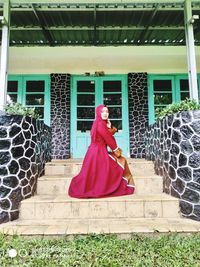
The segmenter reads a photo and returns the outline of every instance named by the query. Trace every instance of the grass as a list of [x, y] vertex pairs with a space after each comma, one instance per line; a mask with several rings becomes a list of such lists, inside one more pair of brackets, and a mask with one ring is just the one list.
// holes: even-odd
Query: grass
[[[18, 236], [12, 236], [0, 235], [0, 266], [13, 267], [33, 266], [42, 267], [42, 266], [55, 267], [60, 266], [79, 267], [146, 267], [158, 266], [167, 267], [200, 267], [200, 233], [196, 234], [167, 234], [147, 236], [143, 235], [133, 235], [128, 239], [120, 239], [115, 235], [98, 235], [76, 236], [72, 241], [65, 237], [57, 239], [53, 238], [26, 238]], [[15, 249], [17, 253], [16, 257], [9, 256], [11, 249]]]

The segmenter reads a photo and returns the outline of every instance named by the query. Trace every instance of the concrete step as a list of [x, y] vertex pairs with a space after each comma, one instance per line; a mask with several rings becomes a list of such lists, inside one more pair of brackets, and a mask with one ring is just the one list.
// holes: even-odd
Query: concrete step
[[[80, 170], [82, 165], [82, 161], [80, 160], [74, 160], [70, 159], [68, 160], [55, 160], [46, 164], [45, 169], [45, 174], [48, 175], [64, 175], [66, 176], [71, 177], [79, 173]], [[134, 159], [128, 159], [128, 163], [134, 177], [140, 175], [141, 175], [141, 173], [152, 175], [155, 173], [154, 170], [154, 166], [152, 162], [150, 161]]]
[[164, 193], [163, 194], [149, 195], [132, 195], [109, 198], [87, 199], [81, 199], [71, 198], [66, 195], [52, 196], [54, 195], [37, 195], [28, 199], [26, 199], [21, 202], [20, 219], [26, 220], [27, 219], [36, 219], [34, 220], [43, 219], [103, 219], [114, 218], [112, 219], [121, 218], [165, 218], [180, 217], [179, 212], [179, 200]]
[[[68, 190], [68, 188], [72, 178], [61, 175], [59, 176], [48, 175], [44, 176], [43, 176], [38, 179], [37, 192], [38, 195], [54, 195], [65, 194]], [[163, 182], [162, 177], [155, 175], [149, 175], [149, 177], [148, 174], [145, 176], [135, 176], [136, 191], [134, 192], [137, 194], [159, 194], [163, 192]]]
[[27, 236], [33, 235], [36, 236], [54, 236], [56, 237], [65, 235], [69, 236], [79, 234], [89, 234], [94, 233], [98, 234], [107, 233], [115, 233], [124, 237], [130, 237], [132, 233], [150, 233], [181, 232], [185, 233], [194, 232], [200, 232], [200, 226], [199, 222], [183, 218], [138, 218], [116, 219], [112, 219], [108, 218], [106, 219], [75, 219], [49, 220], [20, 220], [20, 219], [0, 225], [0, 232], [9, 235], [13, 235], [17, 234]]
[[[48, 162], [47, 165], [57, 164], [57, 165], [61, 164], [62, 166], [62, 164], [71, 163], [82, 163], [83, 159], [76, 159], [70, 158], [68, 159], [54, 159], [50, 161], [52, 162]], [[140, 159], [130, 158], [126, 158], [128, 163], [141, 164], [145, 163], [147, 164], [151, 164], [152, 166], [152, 161], [144, 159], [145, 158]]]

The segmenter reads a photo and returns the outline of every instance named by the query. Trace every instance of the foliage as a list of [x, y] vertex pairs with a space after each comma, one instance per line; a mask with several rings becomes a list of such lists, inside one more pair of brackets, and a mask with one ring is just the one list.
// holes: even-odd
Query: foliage
[[[128, 267], [132, 266], [137, 267], [170, 267], [174, 266], [179, 267], [200, 267], [200, 233], [190, 234], [182, 234], [157, 234], [149, 236], [141, 235], [133, 235], [128, 239], [120, 239], [115, 235], [96, 235], [76, 236], [72, 241], [66, 237], [55, 238], [24, 238], [16, 235], [12, 237], [0, 234], [0, 266], [25, 267], [41, 267], [45, 266], [52, 267], [101, 267]], [[16, 257], [10, 257], [8, 253], [11, 249], [15, 249], [17, 253]]]
[[187, 99], [178, 103], [174, 103], [169, 105], [164, 108], [160, 108], [156, 109], [156, 117], [159, 119], [161, 119], [167, 116], [183, 111], [195, 110], [199, 110], [200, 108], [200, 106], [195, 100]]
[[16, 115], [20, 115], [34, 117], [32, 118], [39, 119], [40, 117], [40, 116], [35, 109], [36, 108], [24, 107], [22, 104], [18, 103], [8, 103], [5, 108], [5, 112], [9, 114]]

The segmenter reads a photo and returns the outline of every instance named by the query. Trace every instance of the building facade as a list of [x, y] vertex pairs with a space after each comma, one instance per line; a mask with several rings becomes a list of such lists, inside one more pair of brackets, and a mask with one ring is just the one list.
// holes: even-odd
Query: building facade
[[[8, 74], [7, 89], [2, 88], [8, 101], [21, 103], [26, 106], [35, 107], [44, 122], [52, 128], [52, 159], [83, 158], [90, 141], [90, 128], [95, 116], [95, 107], [103, 102], [109, 107], [111, 123], [119, 129], [115, 136], [126, 157], [141, 158], [145, 157], [145, 147], [144, 134], [146, 126], [156, 121], [156, 109], [189, 97], [198, 98], [193, 92], [197, 83], [198, 91], [200, 87], [200, 52], [199, 48], [200, 40], [200, 35], [197, 18], [200, 13], [200, 1], [153, 1], [145, 0], [142, 4], [137, 1], [116, 1], [116, 5], [106, 0], [104, 3], [82, 2], [59, 1], [55, 4], [52, 0], [44, 0], [39, 4], [35, 1], [21, 1], [6, 1], [0, 0], [2, 18], [2, 42], [1, 59], [4, 52], [8, 52], [7, 73], [1, 67], [1, 76]], [[10, 29], [10, 47], [4, 46], [3, 39], [7, 40], [3, 32], [6, 27]], [[6, 23], [4, 18], [5, 13], [11, 21]]]
[[[188, 80], [186, 54], [176, 54], [177, 48], [169, 47], [162, 49], [163, 53], [158, 56], [154, 54], [155, 48], [148, 48], [149, 55], [146, 54], [146, 62], [143, 58], [143, 65], [139, 68], [138, 55], [134, 55], [134, 49], [138, 50], [141, 54], [145, 52], [145, 47], [132, 47], [130, 54], [131, 61], [123, 71], [125, 59], [119, 60], [116, 67], [114, 62], [116, 61], [115, 55], [110, 56], [109, 62], [106, 58], [108, 48], [104, 48], [104, 54], [99, 67], [98, 60], [99, 53], [98, 48], [90, 48], [96, 50], [92, 58], [88, 51], [85, 47], [74, 49], [74, 56], [68, 61], [68, 55], [64, 56], [64, 54], [73, 48], [60, 48], [63, 50], [63, 58], [60, 63], [62, 67], [58, 67], [57, 72], [55, 66], [59, 66], [59, 61], [62, 55], [61, 51], [57, 58], [51, 59], [52, 50], [58, 50], [58, 48], [45, 48], [47, 55], [45, 59], [40, 60], [44, 49], [38, 48], [26, 48], [26, 55], [22, 54], [23, 48], [11, 48], [11, 54], [13, 53], [9, 63], [8, 94], [9, 101], [17, 101], [27, 106], [34, 107], [40, 114], [45, 123], [52, 128], [52, 157], [55, 159], [78, 158], [83, 158], [84, 155], [90, 142], [90, 137], [89, 132], [92, 122], [95, 117], [95, 107], [102, 103], [106, 104], [110, 110], [110, 117], [112, 122], [118, 129], [116, 136], [118, 144], [122, 147], [123, 151], [127, 157], [141, 158], [145, 156], [145, 149], [144, 134], [146, 126], [152, 123], [156, 120], [156, 108], [165, 106], [173, 102], [178, 102], [189, 96], [189, 85]], [[76, 64], [70, 72], [70, 66], [80, 58], [77, 53], [83, 54], [82, 59], [83, 61], [80, 65]], [[29, 58], [32, 62], [31, 53], [36, 60], [31, 66], [27, 61], [27, 57], [30, 52]], [[123, 59], [123, 52], [128, 48], [112, 48], [111, 50], [117, 49]], [[165, 53], [168, 52], [168, 62], [162, 64], [165, 60]], [[197, 62], [199, 62], [200, 54], [197, 53]], [[198, 83], [200, 86], [200, 77], [198, 74]], [[149, 66], [149, 59], [152, 63], [152, 67]], [[87, 64], [87, 58], [91, 63]], [[176, 56], [177, 60], [174, 59], [174, 53]], [[16, 59], [20, 57], [20, 62]]]

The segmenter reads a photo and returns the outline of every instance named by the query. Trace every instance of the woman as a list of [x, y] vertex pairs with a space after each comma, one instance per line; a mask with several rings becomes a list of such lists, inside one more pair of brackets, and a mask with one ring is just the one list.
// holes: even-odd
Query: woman
[[[111, 127], [110, 123], [108, 119], [109, 113], [107, 107], [103, 105], [99, 105], [96, 109], [96, 118], [92, 125], [91, 134], [91, 143], [86, 153], [80, 173], [72, 179], [68, 192], [71, 197], [82, 198], [93, 198], [108, 197], [124, 195], [133, 194], [135, 189], [134, 182], [126, 160], [121, 154], [121, 149], [117, 145], [114, 136], [115, 129], [109, 128]], [[111, 148], [112, 152], [108, 153], [107, 149], [107, 145]]]

